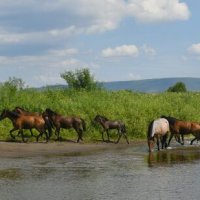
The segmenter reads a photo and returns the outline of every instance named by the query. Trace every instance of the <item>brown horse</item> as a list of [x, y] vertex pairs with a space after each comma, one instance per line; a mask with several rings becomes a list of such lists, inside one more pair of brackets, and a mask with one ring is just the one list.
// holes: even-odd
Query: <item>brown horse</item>
[[[53, 125], [50, 121], [48, 117], [49, 116], [42, 115], [41, 113], [35, 112], [30, 112], [20, 107], [14, 107], [16, 108], [12, 111], [15, 112], [16, 112], [22, 115], [29, 116], [38, 116], [43, 117], [43, 118], [45, 121], [46, 127], [45, 125], [46, 129], [48, 129], [48, 137], [50, 138], [52, 134], [52, 131]], [[33, 135], [32, 129], [31, 128], [30, 131], [32, 137]]]
[[83, 133], [83, 131], [86, 131], [86, 125], [85, 121], [81, 118], [80, 117], [64, 116], [57, 113], [48, 108], [47, 108], [43, 114], [44, 116], [48, 116], [50, 120], [55, 127], [56, 128], [55, 132], [55, 136], [56, 134], [57, 136], [58, 141], [60, 139], [59, 134], [60, 136], [60, 130], [61, 128], [66, 129], [74, 128], [78, 135], [77, 143], [81, 140], [83, 141], [82, 137]]
[[190, 144], [192, 145], [195, 140], [199, 140], [200, 138], [200, 123], [195, 122], [191, 122], [179, 120], [173, 117], [167, 116], [169, 117], [163, 116], [163, 118], [167, 119], [170, 125], [170, 129], [171, 135], [169, 140], [168, 145], [169, 146], [171, 140], [174, 135], [181, 135], [182, 139], [182, 145], [184, 145], [184, 135], [192, 134], [195, 138], [191, 140]]
[[10, 130], [10, 134], [13, 139], [15, 139], [15, 136], [11, 133], [14, 131], [18, 130], [22, 137], [22, 140], [25, 141], [24, 138], [23, 129], [30, 129], [34, 128], [40, 133], [37, 137], [37, 142], [40, 136], [41, 137], [45, 132], [46, 137], [46, 141], [48, 141], [48, 135], [45, 129], [45, 127], [46, 125], [44, 120], [43, 117], [39, 116], [30, 116], [20, 115], [19, 113], [11, 111], [4, 109], [1, 114], [0, 116], [0, 120], [2, 120], [6, 118], [10, 119], [12, 121], [14, 129]]
[[124, 135], [125, 138], [128, 144], [129, 144], [129, 143], [126, 133], [126, 128], [124, 123], [120, 121], [116, 120], [112, 120], [112, 121], [103, 116], [99, 115], [96, 115], [94, 119], [94, 121], [98, 123], [103, 127], [102, 136], [102, 140], [105, 141], [104, 138], [104, 132], [108, 133], [107, 134], [108, 141], [110, 142], [109, 133], [109, 129], [117, 129], [118, 131], [119, 136], [117, 141], [115, 142], [118, 143], [122, 135]]
[[151, 121], [149, 125], [148, 126], [147, 141], [149, 149], [149, 152], [152, 152], [154, 148], [154, 142], [156, 137], [157, 142], [156, 140], [158, 151], [160, 150], [160, 144], [159, 140], [160, 140], [162, 145], [162, 149], [167, 147], [167, 145], [166, 141], [168, 136], [169, 130], [169, 124], [167, 120], [163, 118], [161, 118]]

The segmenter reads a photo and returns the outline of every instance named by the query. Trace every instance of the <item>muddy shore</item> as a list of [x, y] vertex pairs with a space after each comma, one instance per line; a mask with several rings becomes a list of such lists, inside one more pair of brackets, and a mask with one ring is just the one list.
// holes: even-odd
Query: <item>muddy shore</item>
[[0, 157], [18, 157], [33, 156], [37, 156], [63, 154], [78, 154], [96, 151], [102, 150], [113, 149], [124, 148], [129, 147], [136, 144], [135, 142], [131, 142], [128, 146], [126, 143], [115, 144], [111, 143], [104, 143], [100, 142], [96, 143], [86, 143], [82, 144], [66, 142], [61, 142], [41, 143], [26, 143], [6, 142], [0, 142]]

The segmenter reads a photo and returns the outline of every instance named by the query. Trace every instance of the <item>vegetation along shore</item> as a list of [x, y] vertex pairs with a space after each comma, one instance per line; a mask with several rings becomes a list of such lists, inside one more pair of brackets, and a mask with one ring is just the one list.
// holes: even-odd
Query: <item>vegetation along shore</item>
[[[179, 119], [191, 121], [200, 122], [200, 92], [170, 92], [168, 91], [154, 94], [135, 92], [127, 90], [112, 91], [108, 91], [100, 87], [95, 88], [91, 87], [91, 89], [85, 88], [52, 89], [48, 88], [41, 90], [19, 87], [21, 81], [15, 82], [13, 83], [11, 79], [10, 81], [0, 85], [0, 111], [7, 109], [11, 110], [18, 106], [23, 108], [31, 112], [44, 112], [46, 108], [50, 108], [58, 113], [67, 116], [79, 116], [86, 121], [86, 130], [83, 136], [84, 142], [102, 140], [101, 130], [102, 132], [102, 127], [93, 120], [96, 115], [102, 115], [112, 120], [120, 120], [125, 123], [127, 133], [129, 140], [146, 139], [148, 124], [154, 119], [158, 118], [162, 115], [173, 116]], [[0, 121], [0, 141], [7, 141], [11, 139], [9, 131], [14, 127], [9, 119]], [[72, 129], [62, 129], [59, 135], [64, 139], [77, 140], [77, 133]], [[115, 130], [110, 130], [110, 136], [112, 141], [116, 141], [118, 137]], [[26, 130], [24, 135], [30, 136], [30, 132]], [[56, 137], [53, 130], [52, 140], [57, 138]], [[123, 137], [120, 142], [127, 143]], [[35, 138], [30, 138], [30, 141], [35, 141]], [[39, 134], [34, 130], [33, 130], [34, 134]]]

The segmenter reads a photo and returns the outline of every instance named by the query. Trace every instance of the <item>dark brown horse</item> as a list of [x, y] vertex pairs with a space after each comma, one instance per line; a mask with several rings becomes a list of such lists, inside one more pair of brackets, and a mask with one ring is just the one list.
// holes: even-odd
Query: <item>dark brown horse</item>
[[184, 135], [192, 134], [195, 138], [191, 140], [190, 144], [192, 145], [195, 140], [199, 140], [200, 138], [200, 123], [194, 122], [185, 121], [179, 120], [173, 117], [167, 116], [169, 117], [163, 116], [161, 117], [163, 117], [168, 120], [168, 121], [170, 125], [170, 129], [171, 135], [169, 140], [168, 145], [169, 146], [171, 140], [174, 135], [181, 135], [182, 139], [182, 143], [184, 146]]
[[96, 115], [94, 119], [94, 121], [98, 123], [103, 127], [102, 135], [102, 139], [105, 143], [104, 136], [104, 132], [108, 133], [107, 134], [108, 141], [110, 141], [109, 133], [109, 129], [117, 129], [118, 131], [119, 136], [117, 141], [115, 142], [118, 143], [122, 135], [124, 135], [125, 138], [128, 144], [129, 144], [129, 143], [126, 133], [126, 128], [124, 123], [120, 121], [115, 120], [113, 121], [112, 119], [112, 121], [103, 116], [99, 115]]
[[40, 133], [37, 137], [37, 142], [40, 136], [41, 137], [43, 134], [43, 132], [46, 136], [46, 141], [48, 141], [48, 135], [46, 131], [45, 130], [46, 125], [44, 120], [43, 117], [39, 116], [28, 116], [22, 115], [16, 112], [11, 111], [4, 109], [1, 114], [0, 116], [0, 120], [2, 120], [6, 118], [10, 119], [12, 121], [14, 129], [10, 130], [10, 134], [13, 139], [15, 139], [15, 136], [11, 133], [14, 131], [18, 130], [22, 137], [22, 140], [25, 141], [24, 138], [23, 129], [30, 129], [34, 128]]
[[[16, 108], [12, 111], [15, 112], [16, 112], [22, 115], [29, 116], [38, 116], [43, 117], [43, 118], [45, 121], [46, 126], [45, 126], [47, 130], [48, 128], [48, 137], [50, 138], [52, 134], [52, 131], [53, 125], [50, 121], [48, 117], [49, 116], [42, 115], [41, 113], [35, 112], [31, 112], [24, 109], [20, 107], [14, 107]], [[33, 135], [32, 129], [31, 128], [30, 131], [32, 137]]]
[[83, 133], [83, 131], [86, 131], [86, 125], [85, 121], [81, 118], [80, 117], [64, 116], [57, 113], [48, 108], [47, 108], [43, 114], [44, 116], [48, 116], [50, 120], [55, 127], [56, 128], [55, 132], [55, 136], [56, 134], [57, 136], [58, 141], [60, 139], [59, 134], [60, 136], [60, 130], [61, 128], [66, 129], [74, 128], [78, 135], [77, 143], [78, 142], [81, 140], [83, 141], [82, 137]]

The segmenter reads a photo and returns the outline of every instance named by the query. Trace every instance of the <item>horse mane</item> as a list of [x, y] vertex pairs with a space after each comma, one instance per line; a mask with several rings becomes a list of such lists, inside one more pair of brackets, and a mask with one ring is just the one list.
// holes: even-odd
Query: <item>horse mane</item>
[[109, 121], [109, 119], [104, 116], [100, 115], [98, 115], [99, 117], [106, 121]]
[[49, 114], [54, 115], [58, 115], [58, 114], [49, 108], [45, 108], [47, 109], [45, 111]]
[[150, 139], [152, 136], [151, 137], [152, 131], [154, 120], [153, 120], [149, 123], [148, 128], [147, 138]]
[[20, 117], [20, 114], [14, 111], [6, 110], [3, 111], [8, 112], [12, 115], [12, 116], [16, 118]]
[[166, 118], [164, 119], [168, 120], [169, 124], [173, 124], [172, 125], [177, 121], [182, 121], [174, 117], [162, 115], [161, 118]]
[[18, 106], [17, 107], [16, 105], [15, 110], [18, 109], [25, 111], [26, 111], [26, 110]]

